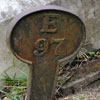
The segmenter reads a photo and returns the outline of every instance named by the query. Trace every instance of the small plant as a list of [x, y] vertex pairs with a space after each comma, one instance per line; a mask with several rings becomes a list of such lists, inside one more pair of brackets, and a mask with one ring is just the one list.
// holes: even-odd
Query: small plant
[[[27, 85], [26, 87], [27, 80], [26, 76], [20, 77], [16, 77], [16, 75], [15, 73], [13, 78], [12, 78], [9, 76], [8, 75], [6, 72], [4, 76], [1, 80], [2, 80], [2, 82], [6, 85], [4, 86], [6, 89], [6, 91], [4, 91], [6, 98], [7, 96], [10, 100], [14, 100], [12, 99], [16, 100], [20, 100], [21, 97], [23, 93], [26, 93]], [[2, 90], [1, 92], [3, 92]]]
[[20, 100], [20, 99], [25, 92], [26, 94], [27, 88], [27, 77], [28, 76], [24, 75], [21, 77], [16, 77], [16, 72], [13, 77], [12, 79], [7, 73], [5, 73], [3, 78], [1, 80], [4, 85], [5, 83], [5, 86], [4, 86], [6, 90], [7, 91], [0, 90], [1, 93], [2, 91], [5, 95], [5, 97], [7, 97], [11, 100]]
[[82, 95], [81, 98], [83, 100], [85, 99], [85, 95]]
[[91, 51], [92, 52], [88, 52], [89, 55], [95, 55], [95, 52]]
[[2, 74], [2, 78], [0, 80], [3, 84], [2, 88], [3, 86], [4, 88], [5, 89], [1, 90], [0, 91], [1, 92], [3, 93], [5, 97], [9, 98], [9, 100], [21, 100], [22, 97], [23, 99], [23, 95], [26, 94], [27, 90], [27, 77], [28, 75], [20, 69], [21, 68], [16, 67], [22, 74], [22, 76], [21, 77], [17, 77], [15, 72], [13, 76], [14, 77], [10, 77], [7, 73], [7, 71], [13, 68], [14, 66], [15, 68], [15, 64], [13, 60], [13, 65], [3, 72], [5, 73]]

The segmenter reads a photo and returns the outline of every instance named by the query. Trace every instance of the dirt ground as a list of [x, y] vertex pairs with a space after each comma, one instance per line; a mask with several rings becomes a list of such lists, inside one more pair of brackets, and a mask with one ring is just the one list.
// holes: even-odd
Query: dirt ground
[[[66, 96], [64, 97], [62, 94], [63, 98], [55, 99], [58, 100], [100, 100], [100, 79], [96, 80], [96, 81], [92, 83], [84, 89], [79, 89], [81, 90], [77, 92], [77, 93]], [[0, 100], [11, 100], [6, 97], [2, 99], [0, 97]], [[24, 99], [21, 100], [28, 100], [24, 98]]]
[[84, 89], [80, 89], [80, 91], [74, 94], [67, 96], [62, 99], [59, 100], [100, 100], [100, 80], [97, 81], [89, 85], [88, 87]]

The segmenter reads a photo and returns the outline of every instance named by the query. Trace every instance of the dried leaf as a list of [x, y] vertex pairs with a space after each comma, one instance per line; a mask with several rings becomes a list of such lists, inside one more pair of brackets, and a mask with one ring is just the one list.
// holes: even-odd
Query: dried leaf
[[10, 99], [6, 97], [2, 100], [10, 100]]
[[66, 98], [62, 98], [61, 100], [68, 100], [68, 97], [64, 97]]

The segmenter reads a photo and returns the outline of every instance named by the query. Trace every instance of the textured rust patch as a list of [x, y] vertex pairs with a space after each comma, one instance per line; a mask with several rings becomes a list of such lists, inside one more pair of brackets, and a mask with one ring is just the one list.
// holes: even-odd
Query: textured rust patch
[[[23, 59], [31, 60], [29, 61], [32, 62], [34, 57], [37, 54], [31, 53], [34, 52], [35, 44], [35, 42], [42, 38], [46, 39], [47, 43], [48, 42], [53, 40], [56, 41], [48, 44], [48, 48], [52, 48], [53, 45], [56, 48], [54, 49], [56, 50], [52, 51], [54, 55], [59, 56], [59, 59], [70, 55], [76, 51], [79, 46], [82, 39], [83, 34], [80, 33], [84, 32], [84, 27], [82, 27], [83, 23], [78, 21], [80, 20], [75, 16], [69, 13], [65, 13], [60, 11], [45, 11], [47, 12], [42, 11], [40, 12], [35, 14], [31, 14], [31, 15], [20, 20], [20, 23], [17, 23], [13, 31], [11, 39], [13, 41], [12, 45], [15, 52], [16, 50], [16, 55], [17, 53], [19, 57], [19, 52], [21, 52]], [[65, 39], [64, 43], [61, 42], [62, 39]], [[42, 53], [40, 54], [44, 54], [44, 51], [39, 51]], [[16, 41], [14, 39], [15, 37], [18, 42], [16, 44]], [[21, 39], [18, 38], [20, 37]], [[67, 18], [68, 16], [68, 20]], [[44, 17], [45, 16], [47, 17]], [[60, 16], [62, 17], [59, 17]], [[63, 48], [65, 49], [62, 49]]]

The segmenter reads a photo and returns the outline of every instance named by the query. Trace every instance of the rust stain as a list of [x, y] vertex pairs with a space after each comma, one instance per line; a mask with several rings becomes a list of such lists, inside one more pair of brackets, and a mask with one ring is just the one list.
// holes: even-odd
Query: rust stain
[[55, 66], [53, 66], [53, 71], [56, 71], [57, 67]]

